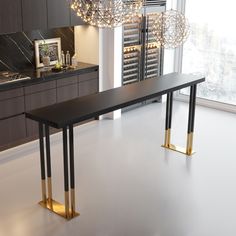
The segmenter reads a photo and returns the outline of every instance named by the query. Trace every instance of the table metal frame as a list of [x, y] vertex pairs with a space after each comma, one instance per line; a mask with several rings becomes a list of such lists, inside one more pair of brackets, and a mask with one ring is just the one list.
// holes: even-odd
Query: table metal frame
[[[65, 201], [65, 205], [53, 200], [52, 191], [52, 183], [51, 162], [50, 143], [49, 126], [39, 122], [39, 132], [40, 154], [41, 177], [42, 191], [42, 201], [39, 202], [40, 205], [61, 216], [67, 219], [71, 219], [80, 214], [75, 211], [75, 184], [74, 161], [74, 143], [73, 124], [63, 128], [62, 134], [63, 138], [63, 152], [64, 174], [64, 187]], [[68, 135], [69, 137], [69, 146], [68, 143]], [[45, 152], [46, 154], [46, 163], [45, 160]], [[69, 187], [69, 181], [70, 183], [70, 190]], [[69, 164], [67, 163], [69, 158]], [[46, 173], [47, 171], [47, 177]]]
[[187, 137], [187, 143], [186, 148], [181, 147], [171, 144], [171, 131], [173, 103], [173, 92], [167, 94], [166, 109], [165, 139], [163, 147], [175, 151], [185, 154], [188, 156], [190, 156], [194, 154], [193, 147], [194, 124], [195, 117], [196, 97], [197, 85], [195, 84], [190, 87], [189, 108], [188, 124]]
[[[74, 160], [74, 142], [73, 125], [88, 119], [140, 102], [153, 97], [167, 94], [165, 128], [165, 138], [163, 147], [180, 152], [188, 156], [193, 155], [193, 141], [196, 98], [197, 84], [205, 81], [205, 78], [200, 76], [185, 75], [173, 73], [171, 74], [162, 76], [160, 79], [154, 79], [102, 92], [97, 94], [91, 95], [66, 102], [39, 109], [26, 113], [26, 117], [36, 121], [39, 123], [40, 162], [41, 168], [42, 194], [42, 201], [40, 201], [40, 205], [61, 216], [69, 220], [79, 215], [76, 211], [75, 196], [75, 183]], [[190, 87], [189, 112], [188, 118], [187, 141], [186, 149], [171, 144], [171, 130], [173, 103], [173, 92], [186, 87]], [[65, 205], [61, 204], [53, 199], [51, 161], [50, 138], [49, 126], [59, 129], [62, 128], [64, 171], [64, 181]]]

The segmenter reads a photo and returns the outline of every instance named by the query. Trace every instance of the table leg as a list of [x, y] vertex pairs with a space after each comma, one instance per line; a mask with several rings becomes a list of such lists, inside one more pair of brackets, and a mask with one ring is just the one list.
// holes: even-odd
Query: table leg
[[[64, 165], [64, 179], [65, 199], [65, 217], [68, 219], [74, 218], [80, 214], [75, 211], [75, 187], [74, 166], [74, 142], [73, 125], [69, 125], [69, 151], [70, 169], [70, 173], [68, 170], [68, 144], [67, 133], [68, 129], [67, 127], [63, 128], [63, 145]], [[69, 193], [69, 175], [70, 177], [70, 194]], [[70, 205], [71, 203], [71, 207], [70, 209]], [[70, 196], [70, 198], [69, 199], [69, 194]]]
[[196, 97], [197, 85], [192, 85], [190, 91], [189, 109], [188, 129], [187, 142], [187, 146], [186, 151], [187, 155], [192, 155], [193, 153], [193, 148], [192, 150], [193, 143], [193, 139], [194, 125], [195, 113], [196, 101]]
[[48, 194], [48, 203], [51, 209], [53, 208], [52, 201], [52, 188], [51, 171], [51, 161], [50, 144], [50, 140], [49, 129], [48, 125], [45, 125], [45, 131], [46, 147], [46, 153], [47, 169], [47, 182], [48, 186], [47, 184]]
[[39, 140], [40, 156], [40, 160], [41, 174], [41, 178], [42, 184], [41, 182], [42, 188], [42, 200], [46, 205], [47, 200], [46, 189], [45, 172], [45, 165], [44, 148], [44, 139], [43, 124], [41, 123], [39, 123]]
[[64, 182], [65, 200], [65, 212], [66, 218], [68, 218], [70, 217], [69, 210], [69, 184], [68, 167], [68, 150], [67, 133], [67, 127], [63, 128], [63, 150], [64, 168]]
[[[63, 128], [63, 152], [64, 174], [64, 181], [65, 201], [65, 205], [64, 205], [52, 199], [52, 193], [51, 170], [51, 160], [50, 145], [50, 141], [49, 126], [39, 123], [39, 130], [40, 152], [41, 173], [42, 185], [42, 200], [40, 203], [40, 205], [61, 216], [69, 220], [79, 215], [75, 210], [75, 195], [74, 160], [74, 146], [73, 129], [73, 125], [69, 126], [69, 143], [70, 171], [69, 173], [68, 158], [68, 140], [67, 133], [68, 129], [67, 127]], [[47, 181], [48, 199], [47, 199], [45, 175], [45, 163], [44, 130], [44, 126], [45, 128], [46, 155], [47, 173]], [[69, 192], [69, 174], [70, 176], [70, 188], [71, 192]], [[71, 210], [70, 207], [70, 202], [69, 195], [71, 198]]]
[[74, 217], [76, 213], [75, 210], [75, 184], [74, 167], [74, 138], [73, 129], [73, 125], [70, 125], [69, 128], [69, 138], [70, 160], [70, 178], [71, 196], [71, 211], [72, 217]]
[[166, 111], [166, 118], [165, 137], [165, 141], [163, 146], [162, 144], [162, 147], [185, 154], [189, 156], [190, 156], [195, 153], [194, 152], [192, 148], [193, 144], [193, 140], [194, 122], [195, 115], [196, 99], [196, 95], [197, 85], [192, 85], [190, 89], [189, 109], [188, 126], [187, 140], [187, 144], [186, 148], [181, 147], [171, 144], [170, 140], [171, 138], [171, 126], [172, 114], [173, 98], [173, 94], [171, 93], [167, 94]]
[[43, 132], [44, 127], [42, 123], [39, 123], [39, 137], [40, 153], [40, 159], [41, 173], [41, 177], [42, 193], [42, 201], [45, 205], [47, 201], [46, 193], [46, 189], [45, 172], [45, 163], [44, 146], [44, 130]]
[[172, 115], [173, 99], [173, 93], [169, 93], [167, 94], [166, 109], [166, 122], [165, 127], [166, 125], [165, 130], [165, 140], [164, 147], [165, 147], [169, 148], [171, 144], [170, 142], [171, 136], [171, 129]]

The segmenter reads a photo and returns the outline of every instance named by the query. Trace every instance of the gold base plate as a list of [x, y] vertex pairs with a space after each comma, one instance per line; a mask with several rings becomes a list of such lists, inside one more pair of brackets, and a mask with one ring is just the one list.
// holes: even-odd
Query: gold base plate
[[189, 156], [190, 156], [196, 153], [197, 152], [193, 151], [189, 154], [186, 152], [186, 148], [181, 147], [171, 144], [167, 146], [166, 145], [162, 145], [163, 148], [164, 146], [164, 148], [172, 150], [186, 155]]
[[65, 208], [65, 206], [58, 202], [54, 200], [52, 200], [52, 204], [49, 203], [49, 200], [47, 200], [47, 203], [46, 203], [42, 201], [39, 202], [40, 205], [45, 208], [51, 211], [52, 212], [53, 212], [62, 217], [67, 219], [68, 220], [69, 220], [80, 215], [78, 212], [74, 212], [73, 215], [70, 209], [69, 213], [69, 217], [66, 217]]

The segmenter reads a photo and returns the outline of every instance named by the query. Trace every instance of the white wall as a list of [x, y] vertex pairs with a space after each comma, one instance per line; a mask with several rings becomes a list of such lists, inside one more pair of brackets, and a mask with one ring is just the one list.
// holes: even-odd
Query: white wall
[[94, 64], [99, 64], [99, 29], [95, 27], [91, 26], [76, 26], [74, 30], [75, 32], [75, 52], [77, 56], [77, 60], [81, 62], [89, 63]]
[[[75, 26], [75, 51], [77, 55], [77, 61], [100, 65], [99, 66], [99, 90], [102, 91], [121, 86], [122, 82], [122, 54], [123, 50], [122, 45], [122, 27], [118, 27], [114, 29], [100, 29], [96, 27], [90, 26]], [[105, 115], [101, 118], [108, 118], [115, 119], [121, 117], [121, 111], [119, 110]]]
[[[175, 64], [174, 59], [175, 61], [175, 49], [165, 49], [164, 56], [164, 74], [172, 73], [172, 72], [176, 71]], [[172, 8], [173, 9], [177, 9], [177, 0], [167, 0], [167, 2], [166, 9], [169, 10]]]
[[[107, 90], [113, 88], [120, 87], [122, 83], [122, 54], [123, 50], [122, 45], [122, 27], [117, 27], [114, 29], [99, 29], [99, 62], [100, 74], [99, 72], [100, 81], [99, 86], [101, 91]], [[108, 114], [102, 117], [107, 118], [115, 119], [121, 117], [121, 110], [116, 111]]]

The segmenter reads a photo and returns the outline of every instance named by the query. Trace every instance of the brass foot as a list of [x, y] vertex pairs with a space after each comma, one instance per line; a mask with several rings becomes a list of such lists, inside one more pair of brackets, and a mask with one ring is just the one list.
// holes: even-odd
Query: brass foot
[[51, 211], [52, 212], [53, 212], [62, 217], [67, 219], [68, 220], [69, 220], [80, 215], [78, 212], [72, 212], [69, 208], [68, 215], [66, 215], [66, 211], [65, 206], [58, 202], [54, 200], [52, 200], [52, 208], [51, 205], [48, 200], [48, 198], [46, 204], [43, 201], [39, 202], [40, 205], [45, 208]]
[[178, 152], [184, 154], [188, 156], [192, 156], [195, 152], [196, 151], [191, 150], [191, 152], [189, 152], [185, 149], [187, 148], [180, 147], [172, 144], [171, 143], [168, 147], [164, 145], [161, 146], [163, 147], [170, 150]]

